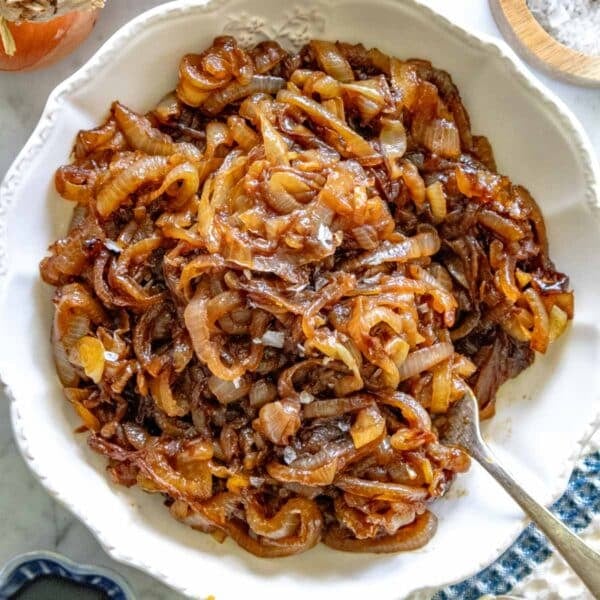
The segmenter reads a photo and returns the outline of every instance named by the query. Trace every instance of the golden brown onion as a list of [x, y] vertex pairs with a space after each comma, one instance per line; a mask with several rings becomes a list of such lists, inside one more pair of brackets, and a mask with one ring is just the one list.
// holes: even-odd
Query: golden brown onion
[[493, 415], [497, 387], [523, 370], [566, 329], [575, 305], [568, 278], [552, 265], [542, 213], [528, 192], [497, 172], [490, 142], [471, 133], [468, 115], [450, 76], [422, 59], [402, 61], [356, 43], [314, 41], [292, 55], [270, 40], [244, 50], [232, 36], [220, 36], [203, 52], [182, 57], [176, 90], [144, 117], [116, 101], [103, 125], [77, 135], [72, 164], [61, 167], [54, 178], [58, 193], [76, 205], [66, 236], [54, 243], [39, 267], [44, 281], [56, 287], [52, 342], [55, 363], [66, 397], [89, 432], [89, 446], [107, 458], [112, 481], [162, 495], [173, 517], [222, 541], [228, 536], [257, 557], [280, 557], [306, 551], [320, 541], [346, 551], [393, 552], [420, 548], [435, 533], [436, 519], [427, 509], [470, 464], [464, 451], [439, 443], [438, 426], [469, 384], [479, 396], [481, 419]]
[[395, 534], [367, 540], [359, 540], [346, 536], [339, 526], [334, 526], [328, 529], [322, 539], [325, 544], [337, 550], [352, 552], [386, 553], [410, 551], [420, 548], [427, 544], [434, 535], [437, 528], [437, 518], [427, 510], [424, 514], [417, 516], [413, 524], [403, 527]]

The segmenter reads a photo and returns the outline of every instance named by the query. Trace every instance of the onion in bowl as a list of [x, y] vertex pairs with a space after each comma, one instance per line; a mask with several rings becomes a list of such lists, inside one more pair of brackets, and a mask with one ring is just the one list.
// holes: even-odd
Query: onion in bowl
[[0, 28], [2, 40], [0, 46], [0, 70], [13, 71], [25, 71], [44, 67], [66, 56], [82, 43], [90, 33], [98, 16], [98, 10], [74, 11], [54, 18], [48, 21], [38, 22], [23, 21], [19, 22], [12, 22], [0, 19]]

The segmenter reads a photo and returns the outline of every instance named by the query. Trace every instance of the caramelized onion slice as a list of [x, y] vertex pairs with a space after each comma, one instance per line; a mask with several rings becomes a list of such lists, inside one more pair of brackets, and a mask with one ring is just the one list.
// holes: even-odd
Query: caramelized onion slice
[[400, 380], [405, 380], [422, 372], [451, 357], [454, 352], [454, 349], [451, 343], [441, 342], [428, 347], [417, 350], [409, 354], [406, 360], [399, 368], [400, 376]]
[[97, 210], [101, 217], [107, 217], [117, 210], [120, 206], [129, 200], [131, 195], [139, 189], [143, 184], [155, 183], [163, 179], [172, 166], [166, 156], [143, 156], [129, 167], [114, 176], [99, 189], [96, 200]]
[[233, 381], [220, 379], [213, 374], [208, 380], [208, 387], [221, 404], [225, 405], [239, 400], [248, 394], [252, 385], [249, 380], [243, 377]]
[[201, 158], [200, 152], [193, 144], [184, 142], [180, 143], [174, 143], [171, 137], [154, 128], [147, 118], [133, 112], [119, 102], [114, 102], [113, 107], [113, 114], [118, 125], [132, 148], [151, 155], [162, 155], [169, 156], [173, 154], [181, 154], [193, 161], [197, 161]]
[[374, 402], [374, 398], [366, 394], [352, 396], [327, 400], [316, 400], [306, 405], [303, 409], [304, 418], [310, 419], [313, 418], [327, 418], [341, 415], [350, 412], [364, 408], [370, 405]]
[[423, 488], [394, 483], [373, 481], [354, 477], [347, 475], [339, 475], [334, 482], [335, 485], [346, 492], [363, 497], [394, 502], [402, 502], [406, 501], [415, 502], [426, 500], [429, 495], [428, 489]]
[[285, 535], [280, 538], [275, 537], [262, 537], [258, 539], [252, 537], [240, 523], [232, 520], [225, 525], [225, 530], [241, 547], [257, 556], [265, 558], [272, 558], [292, 555], [310, 549], [319, 541], [321, 533], [323, 521], [320, 510], [314, 501], [304, 498], [295, 498], [288, 501], [271, 520], [261, 519], [261, 515], [256, 514], [251, 519], [254, 525], [265, 532], [274, 529], [279, 525], [288, 527], [287, 522], [292, 519], [299, 519], [299, 524], [295, 532], [289, 535]]
[[396, 534], [363, 540], [359, 540], [348, 536], [346, 532], [338, 525], [331, 526], [324, 534], [323, 541], [326, 545], [337, 550], [349, 552], [389, 553], [415, 550], [427, 544], [434, 535], [437, 528], [437, 519], [431, 512], [427, 511], [421, 515], [418, 515], [413, 523], [401, 528]]
[[239, 363], [228, 367], [222, 360], [218, 345], [212, 341], [208, 325], [208, 317], [207, 306], [209, 301], [208, 297], [203, 290], [199, 289], [186, 307], [184, 313], [185, 324], [191, 339], [194, 350], [198, 359], [205, 363], [214, 375], [224, 380], [233, 381], [242, 376], [245, 371], [243, 364]]
[[394, 120], [383, 118], [380, 120], [381, 126], [379, 140], [389, 174], [392, 181], [397, 179], [401, 176], [402, 171], [397, 161], [404, 156], [407, 148], [407, 134], [402, 120]]
[[381, 438], [385, 431], [385, 420], [379, 411], [376, 406], [370, 406], [359, 410], [357, 414], [354, 422], [351, 427], [350, 432], [354, 445], [358, 449], [375, 440]]
[[339, 50], [335, 43], [319, 40], [311, 40], [310, 45], [314, 52], [317, 60], [322, 70], [335, 79], [342, 82], [354, 81], [354, 74], [350, 65]]
[[371, 158], [377, 154], [372, 146], [365, 139], [327, 110], [321, 105], [315, 101], [290, 90], [281, 89], [276, 97], [278, 101], [294, 106], [303, 111], [317, 124], [323, 127], [327, 127], [334, 131], [340, 138], [340, 143], [337, 144], [336, 148], [342, 155], [348, 157]]
[[274, 444], [281, 445], [285, 445], [289, 443], [291, 437], [293, 437], [301, 426], [300, 413], [300, 403], [294, 400], [286, 399], [285, 400], [272, 402], [265, 404], [260, 410], [258, 419], [252, 425]]
[[105, 349], [101, 342], [98, 338], [91, 336], [84, 336], [77, 342], [71, 355], [71, 361], [82, 367], [86, 375], [95, 383], [99, 383], [103, 375], [105, 364]]
[[202, 110], [212, 116], [219, 114], [227, 105], [257, 93], [267, 93], [274, 94], [285, 86], [285, 82], [282, 78], [264, 75], [254, 75], [248, 83], [242, 84], [236, 81], [232, 82], [222, 89], [209, 95], [202, 105]]

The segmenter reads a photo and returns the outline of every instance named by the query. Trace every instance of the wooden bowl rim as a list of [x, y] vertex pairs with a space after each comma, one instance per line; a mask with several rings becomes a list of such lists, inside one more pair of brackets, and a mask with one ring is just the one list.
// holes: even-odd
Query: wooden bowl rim
[[528, 56], [534, 60], [537, 64], [554, 74], [558, 71], [571, 81], [600, 87], [600, 56], [588, 55], [564, 45], [551, 36], [534, 17], [525, 0], [489, 0], [492, 11], [499, 25], [501, 18], [510, 29], [511, 34]]

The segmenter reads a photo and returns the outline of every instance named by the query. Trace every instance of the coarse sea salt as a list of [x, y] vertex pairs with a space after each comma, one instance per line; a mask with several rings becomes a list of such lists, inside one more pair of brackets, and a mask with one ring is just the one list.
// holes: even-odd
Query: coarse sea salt
[[527, 0], [527, 5], [538, 22], [551, 36], [564, 45], [588, 55], [600, 55], [600, 0]]
[[271, 346], [277, 348], [283, 348], [285, 339], [284, 332], [279, 331], [267, 330], [263, 335], [261, 339], [262, 343], [267, 346]]
[[307, 391], [303, 390], [299, 395], [299, 399], [301, 404], [309, 404], [314, 401], [315, 397]]
[[122, 248], [118, 243], [111, 239], [106, 239], [104, 242], [105, 247], [109, 250], [115, 253], [119, 254], [122, 252]]
[[283, 454], [283, 458], [285, 463], [289, 465], [291, 463], [297, 458], [297, 454], [295, 450], [291, 447], [287, 445], [284, 449]]
[[324, 224], [320, 224], [318, 230], [317, 236], [319, 241], [326, 246], [330, 245], [333, 240], [333, 235], [330, 229]]

